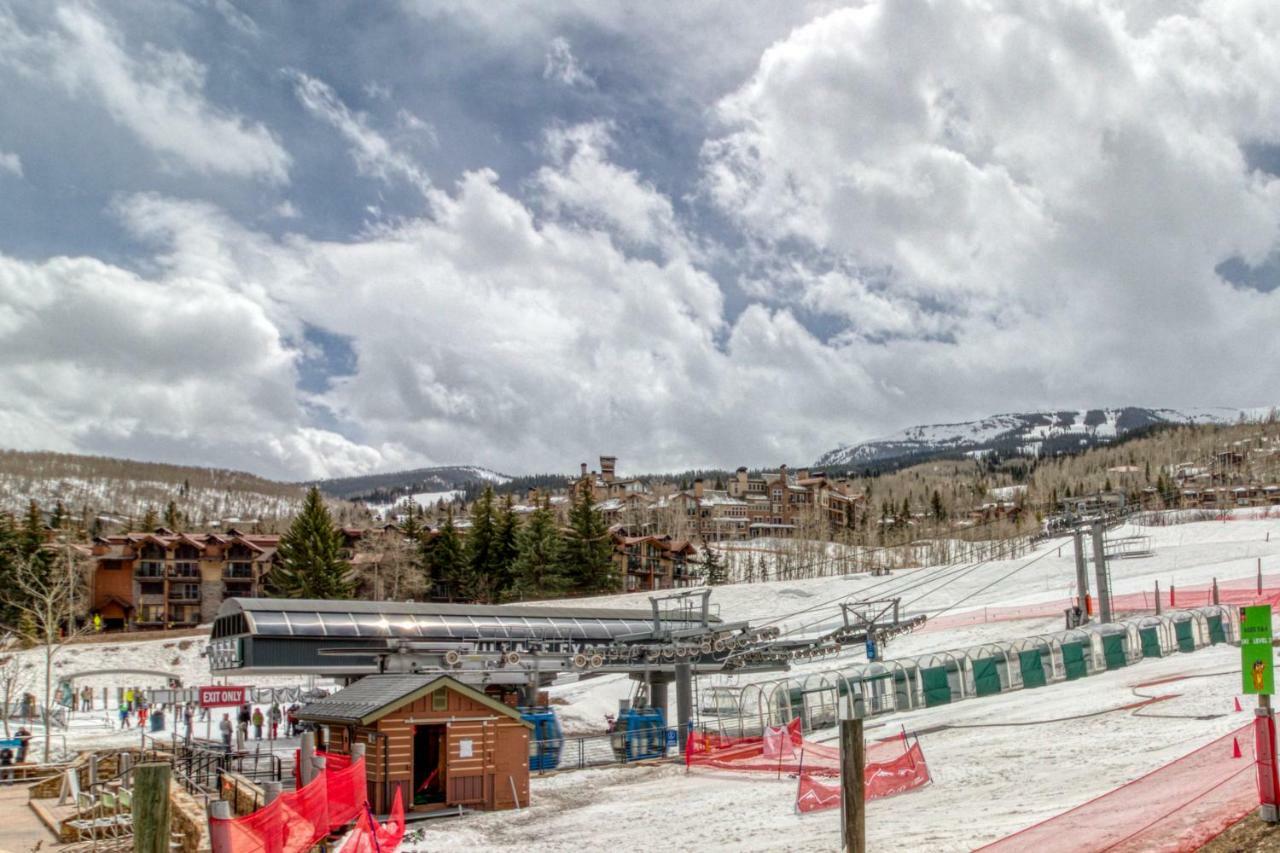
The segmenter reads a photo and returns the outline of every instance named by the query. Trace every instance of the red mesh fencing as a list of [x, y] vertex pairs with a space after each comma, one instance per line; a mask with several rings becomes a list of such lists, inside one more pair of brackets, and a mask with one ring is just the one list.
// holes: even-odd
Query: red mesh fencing
[[[1250, 723], [1152, 772], [1070, 810], [979, 849], [996, 853], [1031, 850], [1041, 853], [1100, 851], [1135, 853], [1139, 851], [1194, 851], [1249, 813], [1259, 803], [1254, 722]], [[1258, 724], [1265, 726], [1270, 721], [1258, 717]]]
[[[1062, 598], [1022, 605], [989, 607], [932, 618], [915, 631], [920, 633], [995, 622], [1057, 617], [1076, 603], [1073, 595]], [[1254, 604], [1269, 604], [1280, 607], [1280, 575], [1263, 575], [1262, 592], [1258, 592], [1257, 576], [1219, 581], [1219, 603], [1225, 606], [1238, 606]], [[1212, 583], [1166, 588], [1161, 591], [1161, 605], [1167, 609], [1182, 609], [1213, 605]], [[1155, 612], [1155, 594], [1153, 590], [1112, 595], [1112, 612], [1117, 615]]]
[[[816, 781], [815, 777], [840, 778], [840, 753], [839, 748], [802, 739], [799, 717], [784, 726], [768, 728], [763, 736], [732, 738], [713, 733], [694, 732], [687, 738], [686, 765], [741, 771], [796, 774], [799, 779], [796, 807], [801, 811], [810, 811], [840, 804], [839, 785], [830, 786]], [[867, 799], [889, 796], [926, 784], [930, 779], [928, 768], [918, 741], [909, 742], [904, 733], [893, 737], [868, 743], [866, 748], [865, 795]]]
[[305, 853], [334, 830], [357, 818], [364, 811], [367, 800], [366, 791], [365, 763], [362, 759], [340, 770], [327, 769], [304, 788], [282, 794], [269, 804], [247, 816], [229, 819], [210, 818], [210, 833], [217, 853]]
[[339, 853], [395, 853], [405, 832], [404, 808], [400, 788], [397, 787], [391, 812], [387, 822], [379, 825], [374, 822], [367, 807], [362, 810], [355, 829], [340, 848]]
[[[923, 786], [930, 781], [930, 774], [919, 741], [914, 741], [908, 747], [905, 734], [891, 739], [868, 745], [868, 759], [864, 769], [865, 781], [864, 797], [868, 800], [888, 797]], [[799, 775], [795, 808], [803, 813], [840, 806], [841, 785], [816, 781], [806, 767]]]
[[[315, 750], [315, 758], [324, 759], [326, 770], [341, 770], [347, 768], [351, 762], [349, 755], [338, 753], [330, 753], [320, 750]], [[294, 750], [294, 759], [293, 774], [295, 789], [302, 787], [300, 775], [300, 750]]]

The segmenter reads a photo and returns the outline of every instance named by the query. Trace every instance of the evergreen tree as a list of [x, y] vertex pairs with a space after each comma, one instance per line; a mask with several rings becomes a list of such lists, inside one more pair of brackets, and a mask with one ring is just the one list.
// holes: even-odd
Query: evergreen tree
[[934, 489], [931, 500], [931, 507], [934, 519], [940, 523], [946, 520], [946, 512], [941, 495], [939, 490]]
[[466, 596], [470, 599], [483, 602], [492, 601], [496, 590], [497, 551], [496, 528], [494, 508], [494, 494], [491, 486], [486, 486], [481, 495], [471, 507], [471, 526], [467, 533], [466, 554], [469, 570], [469, 582], [466, 586]]
[[141, 530], [148, 532], [154, 532], [159, 526], [159, 519], [153, 507], [148, 506], [141, 524]]
[[564, 579], [561, 573], [561, 536], [548, 498], [546, 496], [516, 535], [517, 555], [513, 566], [514, 584], [513, 589], [514, 597], [549, 597], [564, 591]]
[[343, 539], [317, 487], [312, 487], [308, 493], [301, 511], [281, 538], [277, 554], [278, 562], [269, 575], [269, 583], [273, 592], [284, 597], [315, 599], [342, 599], [350, 597], [355, 586], [351, 567], [342, 554]]
[[402, 536], [416, 544], [420, 544], [424, 530], [418, 515], [411, 508], [403, 521], [399, 523], [399, 529]]
[[183, 521], [183, 515], [178, 509], [175, 502], [170, 500], [166, 508], [164, 515], [164, 523], [166, 527], [175, 532], [180, 532], [184, 526]]
[[708, 546], [704, 550], [702, 564], [705, 583], [710, 586], [719, 586], [728, 582], [728, 575], [722, 559], [717, 552]]
[[498, 600], [509, 596], [514, 582], [514, 564], [518, 555], [518, 542], [519, 522], [515, 514], [513, 497], [509, 493], [504, 499], [496, 515], [495, 522], [493, 556], [491, 572], [494, 582], [494, 599]]
[[60, 499], [55, 503], [55, 507], [50, 519], [49, 526], [55, 530], [60, 529], [68, 522], [68, 516], [64, 505]]
[[428, 585], [437, 590], [443, 590], [448, 600], [463, 599], [463, 591], [469, 587], [469, 569], [462, 542], [454, 522], [452, 509], [446, 509], [445, 521], [438, 533], [428, 541], [424, 549], [424, 563], [428, 578]]
[[[19, 567], [19, 562], [22, 558], [19, 546], [19, 528], [13, 516], [8, 513], [0, 513], [0, 589], [13, 589], [15, 585], [15, 577]], [[7, 601], [0, 600], [0, 623], [12, 625], [20, 619], [20, 610]]]
[[569, 526], [564, 539], [561, 566], [571, 590], [581, 593], [605, 593], [617, 591], [620, 587], [620, 581], [612, 558], [613, 550], [607, 526], [601, 513], [594, 508], [590, 485], [583, 483], [577, 488], [569, 515]]

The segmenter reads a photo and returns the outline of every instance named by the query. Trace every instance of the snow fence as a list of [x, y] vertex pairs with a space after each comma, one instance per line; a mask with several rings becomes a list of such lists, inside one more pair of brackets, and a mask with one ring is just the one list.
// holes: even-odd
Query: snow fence
[[[1017, 606], [994, 606], [933, 618], [917, 629], [914, 633], [926, 633], [995, 622], [1027, 620], [1060, 616], [1075, 604], [1074, 596]], [[1280, 606], [1280, 575], [1263, 575], [1260, 585], [1256, 576], [1225, 580], [1218, 583], [1218, 603], [1225, 606], [1239, 606], [1261, 604]], [[1166, 610], [1195, 608], [1214, 605], [1212, 583], [1167, 588], [1161, 592], [1161, 607]], [[1127, 614], [1155, 613], [1157, 604], [1154, 588], [1148, 591], [1112, 595], [1112, 614]]]
[[246, 816], [228, 819], [210, 818], [210, 833], [216, 853], [305, 853], [331, 833], [358, 819], [367, 809], [365, 762], [362, 758], [341, 769], [327, 769], [304, 787], [281, 795], [266, 806]]
[[[686, 763], [687, 767], [706, 767], [726, 770], [795, 775], [798, 779], [796, 809], [802, 813], [840, 805], [840, 785], [817, 781], [822, 778], [838, 779], [840, 775], [840, 752], [838, 748], [804, 739], [801, 733], [801, 721], [797, 716], [785, 726], [768, 728], [760, 737], [728, 737], [712, 732], [693, 731], [687, 740]], [[867, 799], [886, 797], [922, 786], [930, 781], [929, 770], [918, 741], [908, 739], [905, 733], [869, 743], [866, 748], [865, 795]]]
[[1000, 853], [1034, 850], [1038, 853], [1087, 853], [1136, 853], [1140, 851], [1194, 851], [1258, 807], [1260, 785], [1275, 785], [1275, 762], [1266, 757], [1265, 734], [1270, 719], [1258, 719], [1154, 771], [1057, 816], [1020, 831], [979, 850]]

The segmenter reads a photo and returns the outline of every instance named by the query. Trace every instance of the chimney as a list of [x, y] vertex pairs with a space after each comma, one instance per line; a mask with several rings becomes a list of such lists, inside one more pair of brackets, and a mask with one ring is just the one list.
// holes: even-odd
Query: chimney
[[788, 482], [787, 469], [787, 465], [782, 463], [779, 467], [779, 474], [780, 478], [784, 484]]
[[701, 478], [694, 479], [694, 494], [695, 498], [700, 499], [703, 497], [704, 489], [704, 484]]
[[588, 472], [587, 467], [587, 463], [583, 462], [580, 465], [580, 477], [586, 477]]
[[610, 483], [615, 479], [616, 457], [612, 456], [600, 456], [601, 473], [606, 483]]
[[809, 479], [809, 470], [806, 468], [802, 468], [797, 471], [797, 478], [800, 480], [804, 480]]
[[745, 495], [748, 491], [748, 472], [746, 466], [738, 467], [736, 474], [740, 495]]

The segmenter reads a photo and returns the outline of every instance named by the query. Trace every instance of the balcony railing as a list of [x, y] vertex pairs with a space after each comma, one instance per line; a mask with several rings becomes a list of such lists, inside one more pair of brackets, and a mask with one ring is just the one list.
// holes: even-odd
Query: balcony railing
[[253, 569], [251, 564], [230, 564], [224, 568], [223, 577], [228, 580], [253, 580], [254, 576]]
[[169, 577], [174, 578], [200, 578], [200, 572], [198, 563], [192, 562], [179, 562], [171, 565], [169, 571]]
[[181, 584], [170, 587], [168, 597], [169, 601], [200, 601], [200, 596], [199, 585]]
[[137, 564], [135, 571], [135, 577], [142, 578], [162, 578], [164, 575], [164, 566], [162, 562], [150, 561], [145, 561]]

